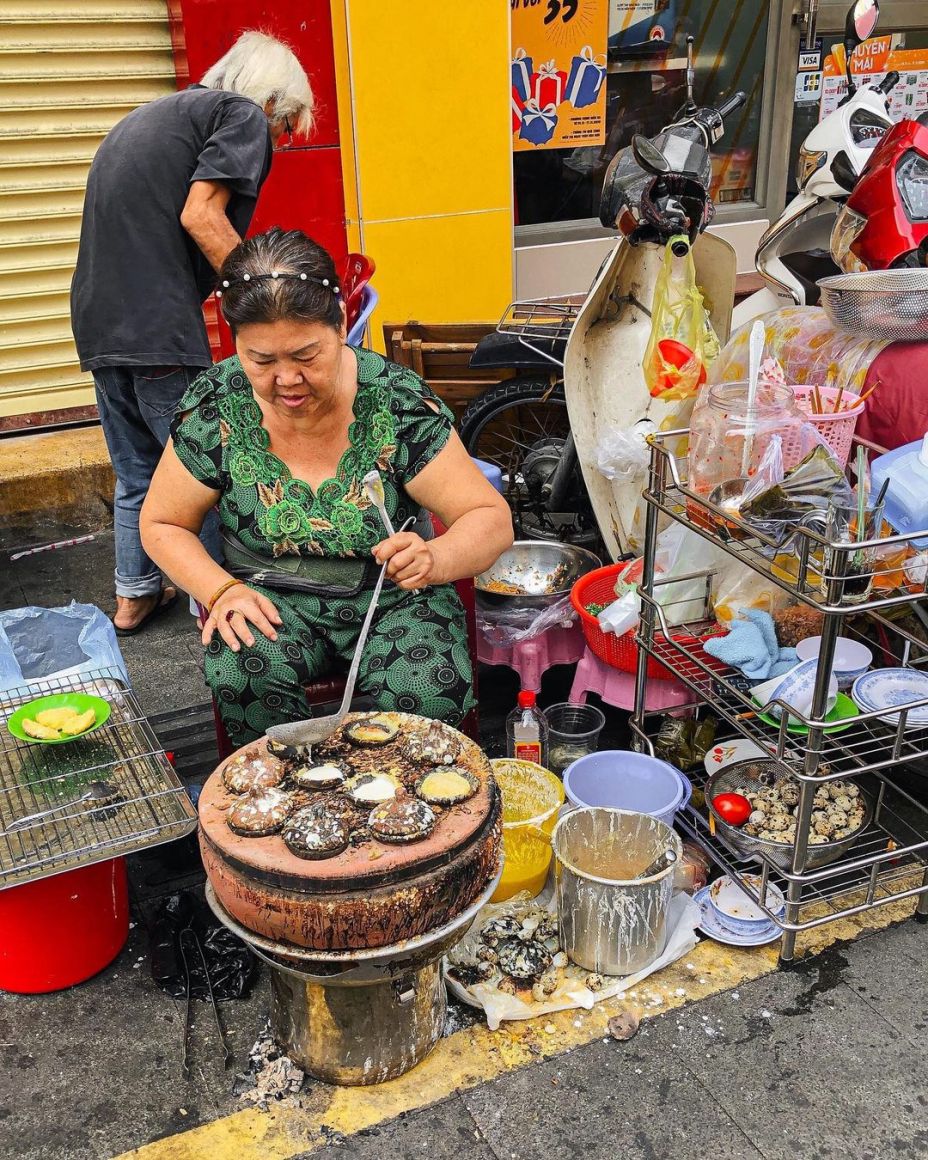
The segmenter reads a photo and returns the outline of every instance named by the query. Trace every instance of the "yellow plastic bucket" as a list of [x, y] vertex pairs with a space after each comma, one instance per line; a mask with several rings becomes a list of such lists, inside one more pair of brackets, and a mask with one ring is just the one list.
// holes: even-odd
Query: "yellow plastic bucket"
[[491, 900], [497, 902], [505, 900], [522, 891], [528, 891], [533, 897], [543, 889], [552, 855], [549, 839], [565, 799], [563, 784], [553, 773], [533, 762], [506, 758], [492, 760], [491, 765], [502, 797], [504, 865], [501, 880]]

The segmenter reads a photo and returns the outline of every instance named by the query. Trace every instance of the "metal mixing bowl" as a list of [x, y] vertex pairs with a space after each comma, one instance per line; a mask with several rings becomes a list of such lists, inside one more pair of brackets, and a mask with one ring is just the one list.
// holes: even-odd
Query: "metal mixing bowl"
[[851, 273], [825, 278], [818, 281], [821, 292], [821, 304], [831, 322], [838, 328], [867, 338], [894, 341], [928, 341], [928, 268]]
[[[753, 790], [763, 786], [756, 773], [763, 769], [777, 778], [790, 776], [789, 768], [776, 760], [759, 758], [735, 762], [719, 770], [708, 779], [705, 788], [705, 800], [721, 840], [742, 859], [760, 861], [762, 857], [780, 869], [789, 870], [792, 864], [793, 846], [791, 842], [775, 842], [754, 837], [724, 821], [712, 805], [712, 799], [718, 794], [735, 792], [738, 785]], [[840, 840], [809, 846], [805, 870], [819, 869], [841, 858], [853, 845], [870, 824], [873, 816], [872, 803], [861, 789], [864, 818], [860, 826], [848, 836]]]
[[505, 606], [541, 609], [551, 605], [568, 594], [576, 580], [587, 573], [601, 566], [601, 560], [590, 551], [571, 545], [548, 541], [525, 540], [516, 542], [502, 554], [493, 566], [475, 579], [477, 606], [488, 608]]

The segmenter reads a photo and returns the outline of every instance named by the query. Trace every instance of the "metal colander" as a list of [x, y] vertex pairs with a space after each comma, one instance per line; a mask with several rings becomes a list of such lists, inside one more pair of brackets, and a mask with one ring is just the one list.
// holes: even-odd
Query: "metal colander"
[[821, 292], [821, 304], [830, 321], [838, 328], [867, 338], [891, 341], [928, 341], [928, 269], [920, 268], [845, 274], [822, 279], [818, 282]]
[[[708, 779], [705, 788], [705, 799], [717, 832], [725, 844], [743, 859], [760, 861], [762, 857], [782, 870], [788, 870], [792, 865], [793, 843], [775, 842], [754, 837], [724, 821], [711, 804], [714, 797], [720, 794], [737, 792], [740, 786], [752, 791], [766, 787], [782, 777], [791, 775], [788, 767], [772, 759], [750, 759], [731, 764], [719, 770]], [[838, 860], [855, 843], [871, 822], [873, 814], [871, 803], [862, 790], [861, 795], [864, 808], [864, 818], [857, 830], [841, 840], [809, 846], [806, 869], [815, 870]]]

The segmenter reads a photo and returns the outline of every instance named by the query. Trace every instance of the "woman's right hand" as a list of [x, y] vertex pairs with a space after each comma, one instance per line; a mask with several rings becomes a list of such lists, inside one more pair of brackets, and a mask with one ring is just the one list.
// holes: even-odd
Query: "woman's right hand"
[[268, 598], [244, 584], [236, 584], [220, 596], [203, 626], [202, 641], [204, 646], [208, 645], [217, 629], [224, 642], [235, 652], [239, 651], [242, 643], [249, 647], [254, 646], [254, 636], [248, 625], [252, 625], [271, 641], [278, 639], [275, 627], [283, 623], [277, 608]]

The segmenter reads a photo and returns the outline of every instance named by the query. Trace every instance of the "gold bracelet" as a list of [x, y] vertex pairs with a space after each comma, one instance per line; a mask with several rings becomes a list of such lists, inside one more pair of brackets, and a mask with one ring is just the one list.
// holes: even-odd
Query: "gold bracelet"
[[207, 605], [207, 611], [208, 615], [212, 613], [214, 607], [218, 601], [227, 591], [233, 587], [244, 583], [241, 579], [233, 578], [224, 583], [212, 596]]

